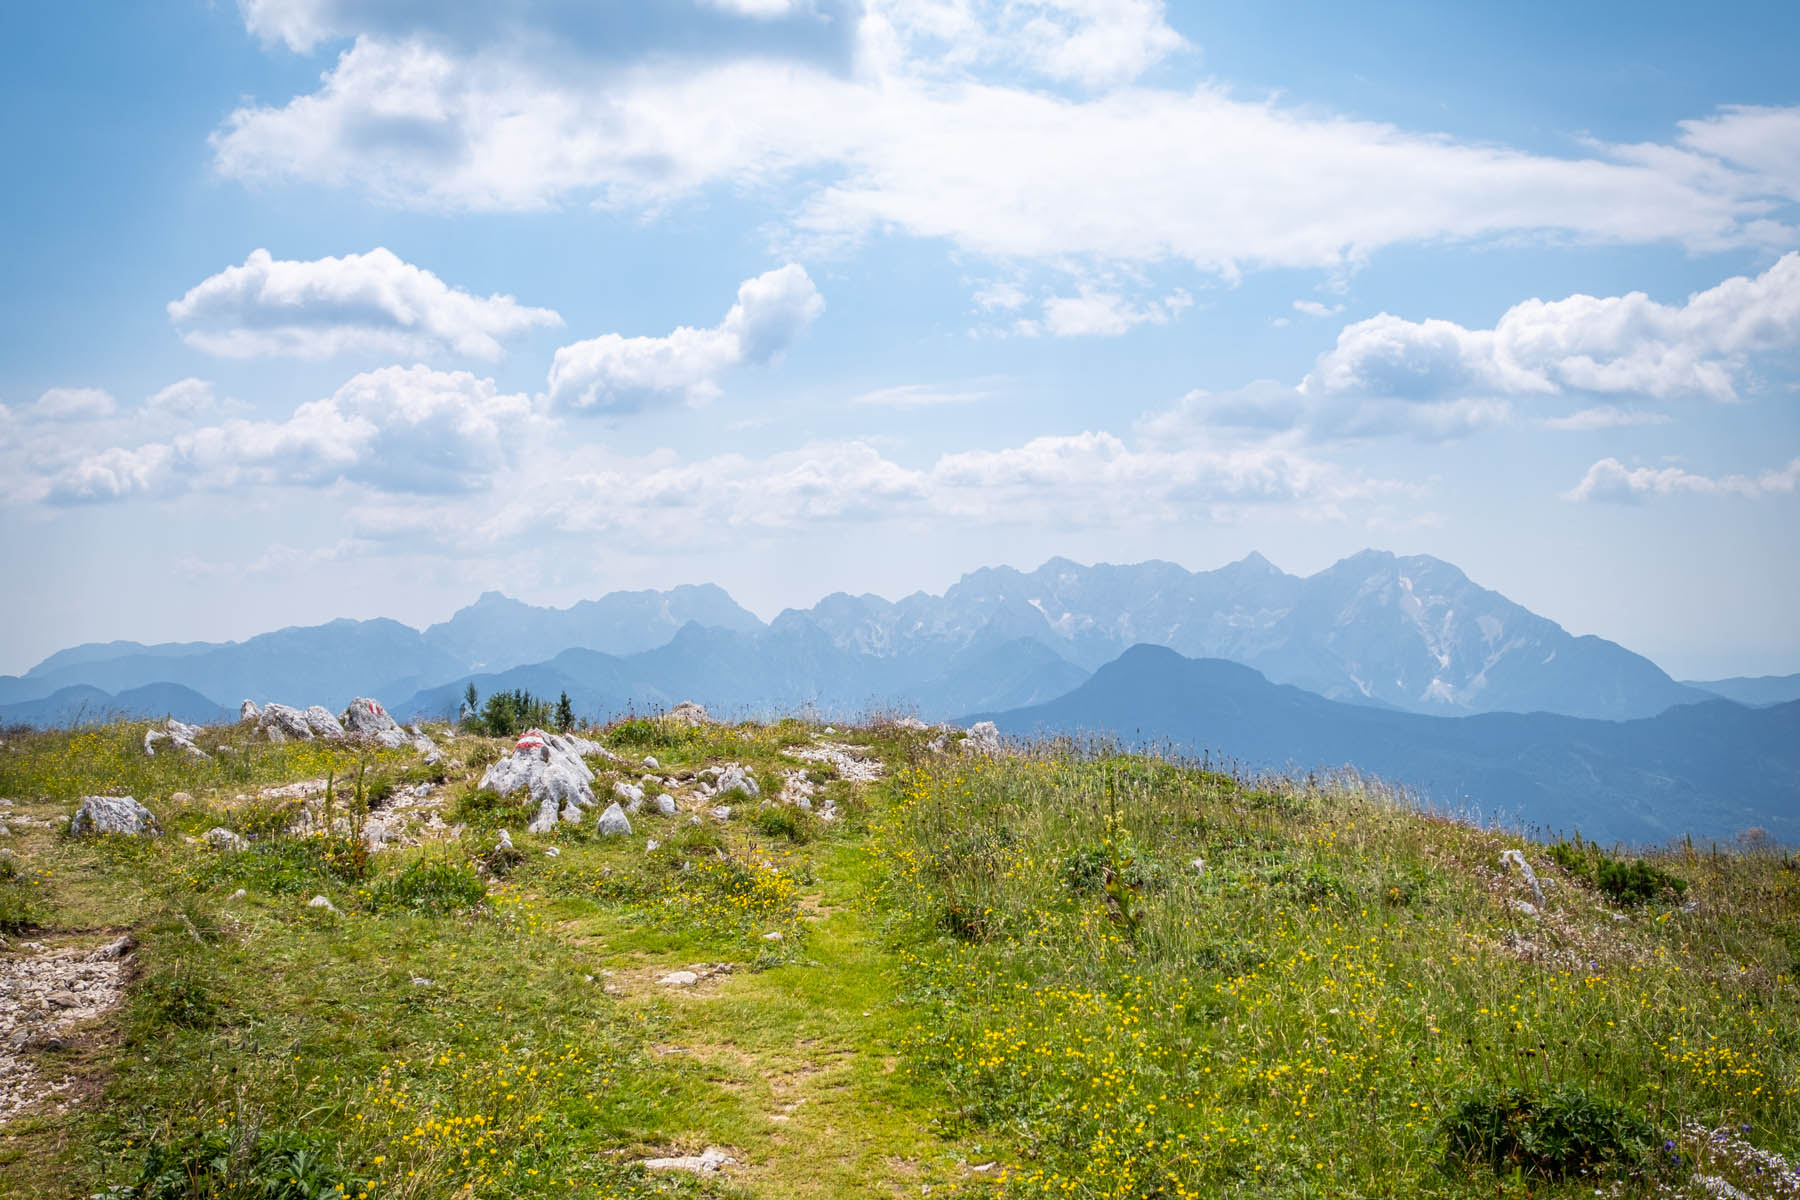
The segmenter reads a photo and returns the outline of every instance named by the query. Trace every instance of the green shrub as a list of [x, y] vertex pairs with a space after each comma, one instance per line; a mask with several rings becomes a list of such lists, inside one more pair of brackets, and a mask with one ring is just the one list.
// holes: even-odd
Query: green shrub
[[453, 822], [482, 827], [490, 827], [528, 822], [534, 810], [534, 804], [525, 792], [518, 792], [510, 797], [504, 797], [490, 789], [468, 788], [451, 805], [450, 818]]
[[42, 919], [42, 910], [35, 894], [36, 882], [21, 871], [13, 858], [0, 858], [0, 933], [9, 934], [16, 933], [37, 925]]
[[397, 874], [381, 878], [359, 893], [362, 904], [371, 912], [402, 911], [433, 915], [440, 915], [472, 909], [483, 903], [487, 897], [485, 885], [468, 865], [447, 860], [419, 859]]
[[782, 838], [794, 844], [804, 844], [810, 841], [813, 833], [811, 820], [803, 811], [787, 805], [770, 805], [761, 808], [751, 817], [751, 825], [766, 837]]
[[361, 882], [368, 874], [368, 851], [364, 843], [343, 835], [319, 836], [296, 836], [284, 835], [254, 842], [246, 853], [217, 856], [204, 880], [208, 883], [242, 885], [256, 888], [272, 895], [290, 894], [335, 885], [351, 885]]
[[487, 698], [479, 715], [470, 721], [471, 728], [492, 737], [515, 737], [530, 728], [551, 728], [555, 723], [555, 713], [550, 702], [536, 697], [523, 688], [508, 692], [496, 692]]
[[1592, 845], [1577, 838], [1574, 842], [1560, 841], [1548, 848], [1550, 859], [1574, 877], [1591, 886], [1620, 905], [1637, 906], [1663, 895], [1677, 900], [1686, 893], [1688, 882], [1640, 858], [1628, 863], [1611, 857]]
[[1565, 1087], [1541, 1096], [1519, 1089], [1491, 1090], [1464, 1098], [1440, 1124], [1447, 1167], [1485, 1165], [1498, 1175], [1521, 1171], [1529, 1175], [1558, 1179], [1613, 1167], [1631, 1167], [1641, 1162], [1655, 1135], [1644, 1117], [1573, 1087]]
[[154, 1033], [168, 1028], [191, 1029], [210, 1029], [222, 1024], [229, 1006], [221, 993], [221, 982], [214, 972], [193, 956], [183, 955], [156, 963], [136, 985], [133, 995], [133, 1022], [141, 1033]]
[[136, 1181], [113, 1194], [124, 1200], [336, 1200], [366, 1192], [366, 1185], [339, 1169], [326, 1141], [286, 1131], [264, 1131], [249, 1125], [229, 1130], [194, 1134], [178, 1140], [155, 1140], [146, 1148]]

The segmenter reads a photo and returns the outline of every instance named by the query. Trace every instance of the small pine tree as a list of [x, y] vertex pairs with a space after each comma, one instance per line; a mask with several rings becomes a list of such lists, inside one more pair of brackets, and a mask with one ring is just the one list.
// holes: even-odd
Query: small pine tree
[[570, 699], [565, 689], [561, 694], [556, 709], [555, 723], [558, 731], [566, 733], [574, 726], [574, 716]]
[[464, 695], [464, 702], [471, 714], [479, 711], [477, 688], [471, 680], [467, 685]]

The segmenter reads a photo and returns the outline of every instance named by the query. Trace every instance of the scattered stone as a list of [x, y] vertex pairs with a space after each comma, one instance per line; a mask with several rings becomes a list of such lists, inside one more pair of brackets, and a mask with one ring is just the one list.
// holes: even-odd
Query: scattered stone
[[1545, 903], [1544, 893], [1535, 872], [1524, 856], [1521, 850], [1511, 849], [1501, 852], [1500, 861], [1503, 868], [1518, 868], [1531, 888], [1538, 906], [1542, 907]]
[[254, 701], [245, 698], [240, 707], [239, 723], [257, 723], [260, 719], [260, 710]]
[[317, 909], [327, 910], [333, 913], [337, 913], [341, 911], [325, 896], [321, 894], [315, 896], [308, 901], [307, 907]]
[[930, 727], [922, 720], [909, 715], [897, 719], [891, 723], [897, 728], [909, 731], [917, 732], [926, 731]]
[[1190, 862], [1190, 867], [1195, 873], [1205, 875], [1207, 868], [1206, 860], [1202, 857], [1197, 857]]
[[770, 931], [762, 935], [762, 940], [773, 942], [780, 942], [784, 940], [783, 935], [779, 930], [774, 931]]
[[230, 900], [236, 900], [245, 899], [248, 895], [247, 890], [243, 888], [239, 888], [232, 893]]
[[513, 843], [508, 830], [503, 828], [498, 831], [498, 840], [496, 846], [496, 850], [505, 850], [510, 851], [514, 849]]
[[677, 725], [692, 728], [714, 723], [704, 706], [685, 700], [666, 713], [663, 719]]
[[234, 831], [223, 827], [214, 827], [202, 835], [202, 840], [214, 849], [223, 852], [233, 852], [246, 850], [248, 846], [247, 840]]
[[433, 985], [433, 980], [427, 977], [419, 976], [414, 975], [410, 979], [411, 985], [415, 987], [428, 987]]
[[661, 976], [657, 981], [659, 985], [677, 987], [693, 986], [699, 982], [700, 976], [695, 972], [687, 970], [677, 970]]
[[649, 839], [646, 844], [646, 854], [653, 852], [659, 848], [661, 844], [657, 839]]
[[731, 764], [719, 774], [717, 784], [717, 792], [722, 794], [733, 790], [739, 790], [749, 797], [754, 798], [760, 795], [760, 788], [754, 777], [739, 764]]
[[700, 1155], [642, 1160], [641, 1164], [647, 1171], [681, 1171], [701, 1175], [713, 1174], [730, 1164], [735, 1164], [737, 1160], [720, 1149], [709, 1147]]
[[641, 809], [645, 801], [645, 792], [641, 787], [621, 781], [617, 781], [613, 784], [612, 793], [616, 799], [624, 804], [628, 812], [635, 813]]
[[711, 810], [713, 815], [720, 821], [729, 821], [733, 810], [731, 806], [716, 806]]
[[677, 811], [677, 806], [673, 797], [666, 793], [661, 793], [654, 797], [652, 803], [660, 815], [670, 816], [675, 815]]
[[0, 954], [0, 1126], [28, 1107], [74, 1086], [74, 1078], [44, 1079], [25, 1052], [67, 1050], [72, 1043], [71, 1033], [80, 1025], [104, 1014], [122, 999], [131, 940], [123, 938], [94, 950], [73, 948], [47, 952], [39, 942], [22, 943], [20, 949], [34, 952]]
[[838, 731], [832, 726], [826, 726], [823, 731], [824, 734], [829, 735], [835, 735]]
[[555, 846], [546, 847], [545, 854], [548, 857], [560, 857], [560, 849]]
[[660, 765], [657, 759], [653, 756], [645, 755], [642, 761], [644, 766], [654, 769], [659, 769]]
[[602, 836], [629, 836], [632, 830], [628, 817], [616, 801], [602, 813], [597, 824], [597, 831]]
[[1507, 902], [1510, 909], [1525, 916], [1535, 918], [1539, 916], [1539, 909], [1530, 902], [1517, 899], [1512, 899]]
[[82, 798], [70, 825], [70, 833], [78, 836], [90, 834], [116, 834], [134, 836], [159, 833], [162, 825], [151, 812], [132, 797], [102, 796], [90, 796]]

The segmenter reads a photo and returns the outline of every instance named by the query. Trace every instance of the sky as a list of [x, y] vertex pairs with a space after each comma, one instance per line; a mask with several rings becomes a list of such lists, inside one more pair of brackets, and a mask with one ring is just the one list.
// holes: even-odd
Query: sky
[[1510, 5], [1119, 0], [256, 0], [127, 4], [0, 5], [0, 152], [9, 166], [0, 247], [0, 672], [83, 640], [223, 640], [342, 616], [432, 623], [489, 590], [558, 606], [614, 590], [715, 581], [764, 618], [832, 592], [939, 591], [979, 566], [1163, 559], [1206, 570], [1256, 551], [1303, 575], [1366, 547], [1434, 555], [1571, 630], [1618, 640], [1686, 679], [1800, 668], [1800, 153], [1800, 8], [1789, 3]]

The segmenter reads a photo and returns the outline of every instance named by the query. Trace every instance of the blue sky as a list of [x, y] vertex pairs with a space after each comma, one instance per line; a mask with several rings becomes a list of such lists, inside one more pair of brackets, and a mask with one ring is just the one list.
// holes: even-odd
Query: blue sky
[[1793, 5], [1167, 4], [1141, 0], [693, 0], [656, 5], [398, 0], [176, 0], [157, 6], [76, 3], [1, 9], [0, 139], [9, 170], [0, 345], [0, 551], [12, 568], [0, 621], [0, 671], [80, 640], [228, 638], [342, 615], [436, 621], [487, 588], [559, 605], [617, 588], [715, 580], [764, 617], [832, 591], [938, 590], [980, 564], [1163, 558], [1204, 569], [1255, 551], [1303, 573], [1367, 546], [1435, 554], [1572, 630], [1619, 639], [1684, 677], [1800, 671], [1800, 394], [1800, 89], [1791, 66], [1800, 17]]

